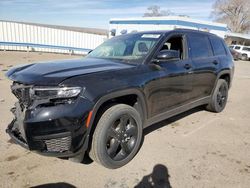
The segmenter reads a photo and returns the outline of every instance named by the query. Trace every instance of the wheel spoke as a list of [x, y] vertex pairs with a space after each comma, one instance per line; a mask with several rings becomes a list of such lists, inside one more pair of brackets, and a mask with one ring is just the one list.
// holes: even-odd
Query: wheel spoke
[[124, 152], [124, 153], [127, 157], [128, 153], [129, 155], [131, 151], [130, 148], [129, 148], [127, 143], [123, 142], [122, 144], [121, 142], [121, 147]]
[[127, 135], [132, 136], [137, 136], [137, 128], [134, 126], [132, 125], [131, 124], [125, 132]]
[[122, 150], [121, 149], [113, 159], [116, 161], [120, 161], [120, 160], [124, 159], [125, 156], [124, 155]]
[[120, 118], [120, 122], [119, 126], [121, 133], [122, 131], [125, 132], [127, 124], [128, 124], [128, 119], [130, 118], [126, 115], [125, 115]]
[[118, 141], [119, 140], [113, 139], [112, 138], [110, 145], [110, 146], [107, 151], [108, 151], [108, 155], [112, 158], [114, 158], [117, 154], [117, 150], [120, 144]]
[[119, 140], [119, 134], [115, 129], [111, 127], [108, 131], [108, 136], [109, 136], [116, 139], [117, 140]]

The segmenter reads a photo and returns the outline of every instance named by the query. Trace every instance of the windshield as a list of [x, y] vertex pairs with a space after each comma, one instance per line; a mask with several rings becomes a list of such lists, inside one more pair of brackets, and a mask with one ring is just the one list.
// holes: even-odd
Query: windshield
[[146, 34], [136, 33], [138, 34], [133, 34], [123, 35], [116, 37], [111, 38], [113, 39], [108, 40], [92, 51], [87, 57], [94, 58], [101, 58], [118, 59], [122, 60], [135, 61], [142, 60], [149, 54], [152, 49], [160, 39], [161, 38], [161, 34]]

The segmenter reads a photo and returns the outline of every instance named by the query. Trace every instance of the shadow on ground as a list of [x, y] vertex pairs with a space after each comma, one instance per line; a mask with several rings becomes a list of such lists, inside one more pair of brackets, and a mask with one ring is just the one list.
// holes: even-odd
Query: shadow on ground
[[150, 134], [152, 132], [163, 127], [175, 122], [176, 121], [177, 121], [185, 117], [197, 112], [202, 111], [204, 110], [204, 106], [200, 106], [195, 108], [194, 108], [190, 110], [177, 115], [167, 119], [155, 124], [151, 125], [148, 127], [144, 129], [144, 135]]
[[36, 186], [30, 187], [31, 188], [77, 188], [75, 186], [68, 183], [62, 182], [58, 182], [60, 183], [54, 183], [44, 184]]
[[171, 185], [169, 181], [170, 174], [169, 176], [167, 167], [161, 164], [158, 164], [154, 166], [153, 171], [152, 173], [143, 177], [142, 180], [134, 187], [137, 188], [171, 188]]

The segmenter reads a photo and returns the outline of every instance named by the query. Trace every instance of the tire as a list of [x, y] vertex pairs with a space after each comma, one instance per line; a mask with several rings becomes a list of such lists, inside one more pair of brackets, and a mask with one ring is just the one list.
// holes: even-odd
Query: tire
[[246, 54], [243, 54], [241, 60], [246, 61], [248, 60], [248, 58]]
[[98, 122], [95, 130], [93, 135], [92, 144], [90, 152], [90, 155], [93, 160], [106, 167], [112, 169], [118, 168], [123, 166], [133, 159], [139, 149], [142, 138], [142, 121], [138, 112], [132, 107], [128, 105], [122, 104], [116, 104], [105, 111], [102, 115]]
[[223, 79], [219, 79], [216, 86], [214, 91], [212, 95], [210, 103], [207, 106], [207, 110], [218, 113], [222, 111], [225, 107], [227, 102], [228, 96], [228, 83]]

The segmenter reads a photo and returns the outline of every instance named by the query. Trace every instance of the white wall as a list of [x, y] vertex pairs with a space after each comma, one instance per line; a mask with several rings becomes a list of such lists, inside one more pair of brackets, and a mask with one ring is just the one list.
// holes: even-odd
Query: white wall
[[[42, 26], [31, 25], [22, 23], [18, 23], [5, 21], [0, 21], [0, 42], [8, 42], [29, 43], [49, 45], [71, 47], [89, 49], [93, 49], [102, 43], [107, 37], [106, 35], [102, 35], [86, 33], [66, 30], [60, 29], [51, 28]], [[49, 52], [65, 53], [69, 53], [70, 51], [66, 49], [62, 49], [42, 48], [34, 47], [29, 50]], [[27, 47], [19, 46], [6, 46], [0, 45], [0, 50], [27, 50]], [[74, 51], [74, 53], [82, 54], [87, 53], [82, 51]]]
[[224, 38], [227, 31], [227, 25], [225, 24], [218, 23], [200, 20], [197, 20], [186, 17], [172, 16], [167, 16], [165, 17], [153, 17], [131, 18], [123, 18], [111, 19], [110, 22], [109, 26], [109, 30], [115, 29], [116, 31], [116, 35], [120, 35], [122, 30], [127, 30], [127, 33], [131, 33], [130, 32], [135, 30], [140, 31], [144, 31], [165, 30], [172, 30], [176, 28], [181, 28], [199, 30], [205, 30]]
[[[123, 30], [127, 30], [127, 33], [129, 33], [135, 30], [139, 32], [140, 31], [146, 31], [163, 30], [172, 30], [176, 28], [191, 29], [197, 30], [199, 29], [195, 27], [191, 27], [179, 25], [167, 25], [147, 24], [110, 24], [109, 29], [110, 32], [113, 29], [117, 30], [116, 31], [116, 36], [121, 35], [121, 31]], [[225, 31], [215, 30], [210, 30], [209, 32], [217, 35], [222, 38], [224, 38], [226, 33]], [[109, 37], [111, 37], [110, 35]]]

